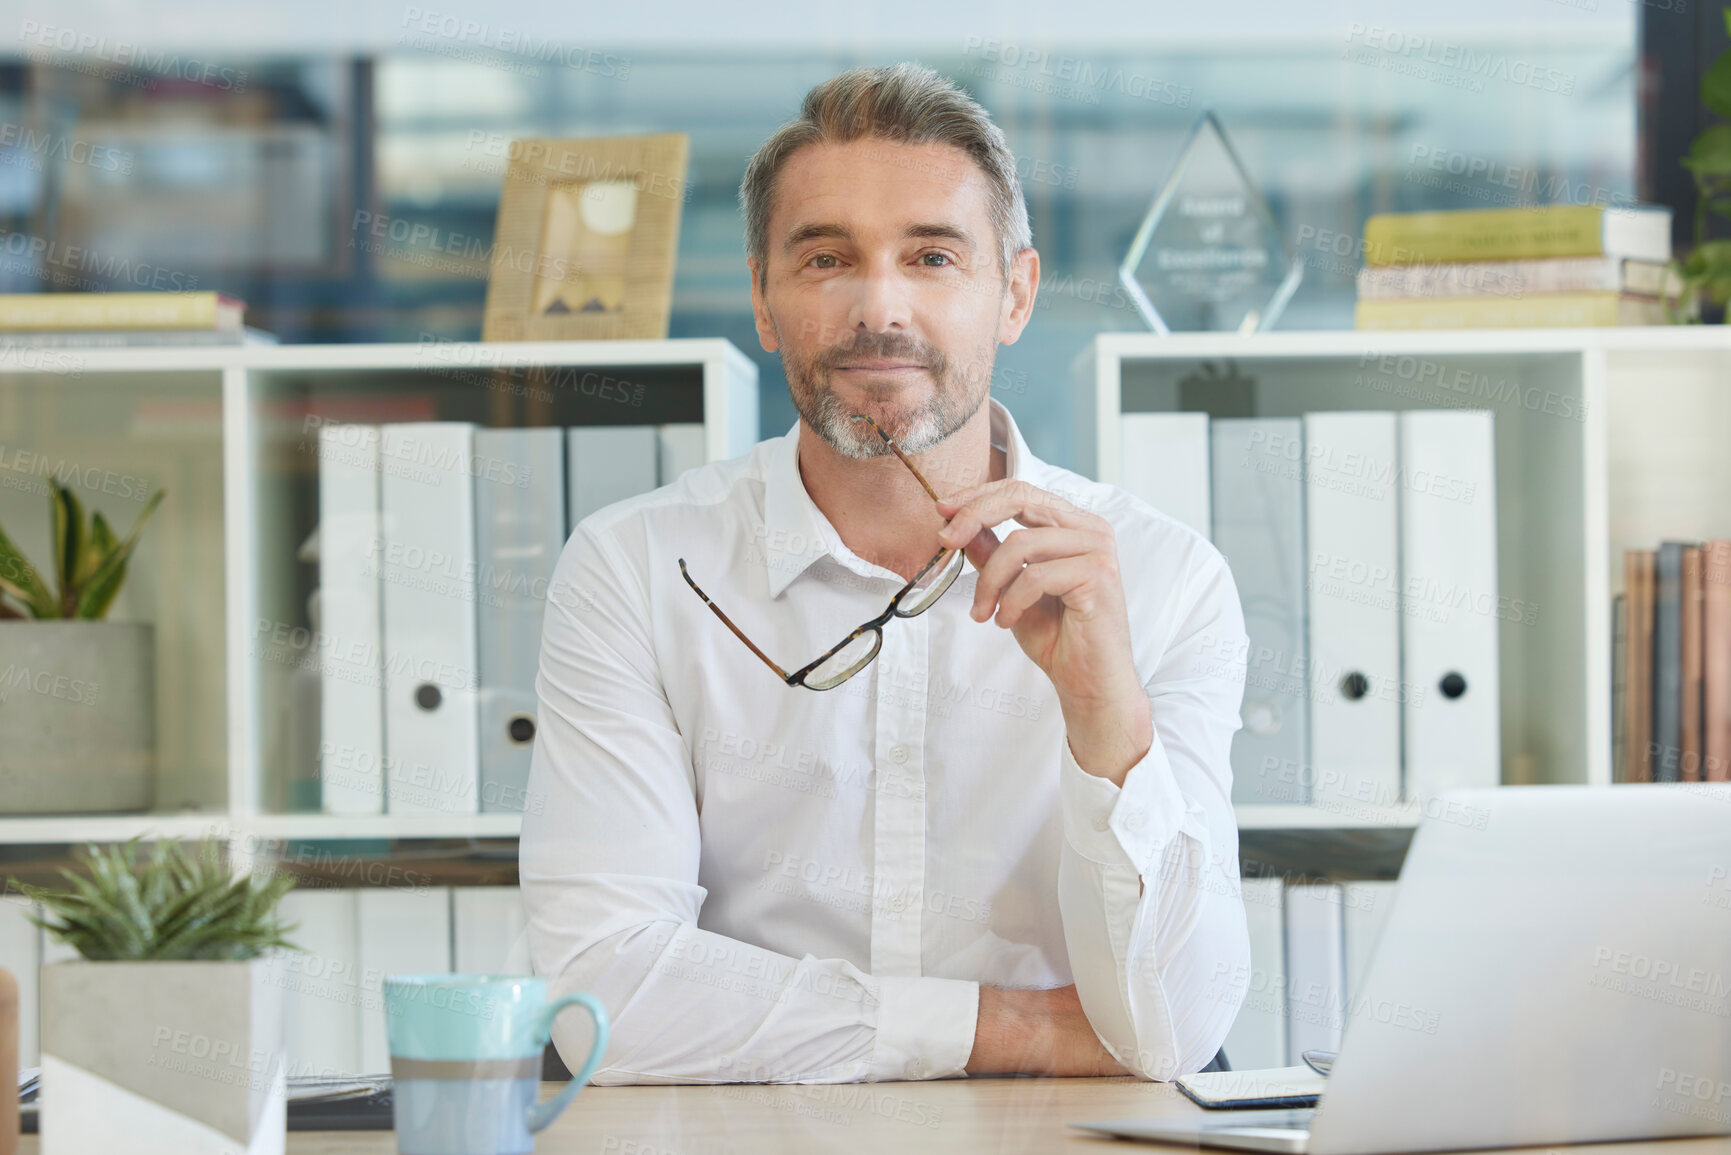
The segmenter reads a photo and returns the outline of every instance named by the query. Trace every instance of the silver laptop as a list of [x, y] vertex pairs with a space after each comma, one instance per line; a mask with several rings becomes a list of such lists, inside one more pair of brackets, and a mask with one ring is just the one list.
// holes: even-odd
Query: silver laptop
[[1302, 1155], [1359, 1155], [1731, 1134], [1731, 785], [1715, 784], [1520, 787], [1452, 792], [1430, 806], [1409, 850], [1395, 898], [1363, 984], [1347, 1002], [1342, 1042], [1321, 1101], [1313, 1110], [1209, 1112], [1179, 1118], [1110, 1120], [1071, 1124], [1125, 1138]]

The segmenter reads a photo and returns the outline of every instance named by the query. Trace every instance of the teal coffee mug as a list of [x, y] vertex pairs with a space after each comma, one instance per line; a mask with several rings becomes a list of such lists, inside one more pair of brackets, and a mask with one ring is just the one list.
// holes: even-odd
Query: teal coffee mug
[[[533, 1135], [551, 1123], [587, 1083], [604, 1053], [610, 1027], [605, 1010], [594, 996], [576, 992], [548, 1004], [545, 979], [526, 976], [435, 974], [388, 976], [385, 981], [385, 1008], [393, 1081], [394, 1123], [400, 1155], [526, 1155], [534, 1149]], [[560, 1095], [544, 1103], [537, 1103], [543, 1054], [556, 1015], [571, 1006], [583, 1006], [595, 1021], [595, 1039], [589, 1056]]]

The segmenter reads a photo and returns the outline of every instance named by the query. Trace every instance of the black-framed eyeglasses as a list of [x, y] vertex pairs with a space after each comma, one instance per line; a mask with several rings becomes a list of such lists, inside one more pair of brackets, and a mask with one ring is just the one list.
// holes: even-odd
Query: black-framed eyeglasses
[[[788, 685], [815, 690], [833, 689], [866, 667], [877, 655], [882, 645], [882, 627], [895, 617], [912, 618], [928, 610], [949, 587], [962, 570], [964, 554], [958, 549], [942, 549], [892, 597], [883, 613], [857, 627], [843, 640], [810, 663], [790, 674], [772, 660], [705, 594], [689, 574], [684, 558], [679, 559], [680, 570], [687, 583], [729, 630]], [[935, 491], [894, 441], [868, 416], [856, 415], [852, 420], [868, 422], [894, 454], [905, 464], [935, 503], [938, 499]]]

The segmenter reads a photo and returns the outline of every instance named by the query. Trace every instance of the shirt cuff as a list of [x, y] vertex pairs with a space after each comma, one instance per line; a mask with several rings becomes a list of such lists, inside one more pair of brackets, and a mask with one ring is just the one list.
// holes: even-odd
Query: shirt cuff
[[1131, 866], [1140, 877], [1155, 870], [1172, 838], [1183, 832], [1207, 845], [1206, 827], [1201, 806], [1187, 799], [1179, 789], [1165, 752], [1157, 736], [1146, 755], [1127, 772], [1122, 788], [1082, 769], [1075, 760], [1067, 739], [1062, 744], [1061, 801], [1066, 839], [1074, 850], [1085, 859], [1106, 865]]
[[875, 978], [879, 1007], [871, 1081], [931, 1079], [963, 1074], [973, 1049], [978, 1009], [978, 983], [970, 981], [925, 977], [888, 976]]

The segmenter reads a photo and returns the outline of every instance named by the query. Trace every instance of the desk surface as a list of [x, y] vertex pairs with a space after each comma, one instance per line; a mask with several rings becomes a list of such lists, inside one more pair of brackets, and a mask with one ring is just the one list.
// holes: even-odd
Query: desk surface
[[[1157, 1150], [1154, 1146], [1122, 1143], [1065, 1126], [1067, 1121], [1132, 1116], [1201, 1114], [1173, 1086], [1120, 1079], [980, 1079], [829, 1085], [757, 1085], [588, 1088], [538, 1140], [537, 1155], [770, 1155], [781, 1152], [991, 1153]], [[385, 1155], [396, 1151], [392, 1132], [288, 1133], [289, 1155]], [[1731, 1137], [1606, 1144], [1580, 1148], [1594, 1155], [1731, 1155]], [[19, 1155], [38, 1155], [36, 1136], [25, 1136]], [[546, 1084], [543, 1093], [553, 1094], [560, 1085]]]

